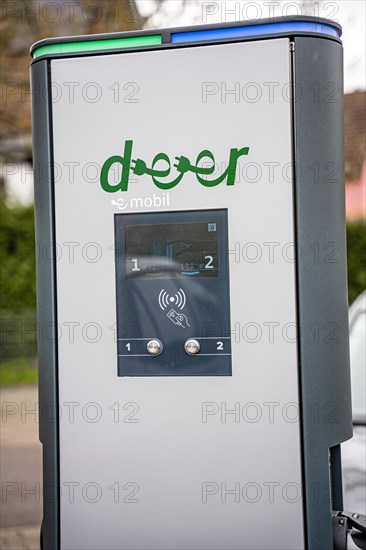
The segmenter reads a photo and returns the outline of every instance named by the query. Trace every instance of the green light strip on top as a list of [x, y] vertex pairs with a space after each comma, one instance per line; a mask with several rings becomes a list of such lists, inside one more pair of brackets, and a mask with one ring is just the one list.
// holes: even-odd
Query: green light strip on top
[[49, 54], [56, 54], [73, 53], [93, 51], [104, 50], [109, 50], [121, 48], [129, 48], [163, 44], [161, 35], [149, 35], [147, 36], [143, 36], [123, 38], [114, 39], [94, 40], [89, 41], [52, 44], [41, 46], [33, 52], [33, 58], [37, 58]]

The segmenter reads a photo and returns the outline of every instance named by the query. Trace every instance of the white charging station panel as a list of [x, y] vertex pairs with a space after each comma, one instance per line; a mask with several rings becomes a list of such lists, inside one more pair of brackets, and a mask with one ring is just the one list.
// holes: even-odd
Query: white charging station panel
[[[60, 536], [62, 550], [99, 549], [304, 549], [297, 343], [292, 162], [291, 78], [289, 38], [269, 40], [51, 60], [51, 78], [54, 89], [63, 92], [52, 102], [54, 163], [59, 169], [55, 183], [55, 235], [60, 256], [57, 262], [58, 357], [60, 418]], [[108, 158], [119, 157], [108, 173], [110, 187], [120, 183], [127, 145], [132, 156], [126, 189], [108, 193], [100, 184], [100, 173]], [[229, 171], [219, 184], [206, 184], [226, 171], [235, 149], [235, 176]], [[201, 344], [198, 353], [188, 354], [183, 345], [191, 339]], [[215, 173], [195, 171], [215, 163]], [[146, 345], [152, 340], [159, 342], [148, 348], [159, 353], [148, 354]], [[70, 101], [70, 81], [78, 84]]]

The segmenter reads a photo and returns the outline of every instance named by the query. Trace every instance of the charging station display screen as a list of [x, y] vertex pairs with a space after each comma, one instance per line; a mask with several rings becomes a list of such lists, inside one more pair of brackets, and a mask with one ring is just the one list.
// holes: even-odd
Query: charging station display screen
[[125, 245], [126, 255], [125, 262], [127, 279], [153, 279], [213, 277], [218, 277], [219, 264], [218, 243], [219, 237], [217, 223], [213, 222], [202, 222], [156, 225], [127, 225], [125, 233]]

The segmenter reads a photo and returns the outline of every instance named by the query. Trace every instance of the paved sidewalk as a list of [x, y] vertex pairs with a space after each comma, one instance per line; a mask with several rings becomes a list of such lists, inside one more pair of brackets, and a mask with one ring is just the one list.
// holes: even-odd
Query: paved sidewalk
[[2, 528], [0, 532], [0, 546], [1, 550], [39, 550], [39, 527], [33, 527]]
[[27, 549], [32, 550], [39, 549], [39, 532], [42, 513], [41, 490], [41, 445], [38, 439], [37, 390], [36, 386], [3, 387], [0, 392], [1, 410], [0, 429], [1, 450], [0, 457], [1, 492], [0, 505], [1, 509], [0, 526], [0, 550], [20, 550]]

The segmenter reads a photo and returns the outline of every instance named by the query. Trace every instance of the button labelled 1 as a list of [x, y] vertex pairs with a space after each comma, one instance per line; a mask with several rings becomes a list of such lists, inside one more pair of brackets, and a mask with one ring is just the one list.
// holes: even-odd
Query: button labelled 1
[[150, 340], [147, 344], [147, 350], [150, 355], [154, 355], [155, 356], [159, 355], [162, 351], [163, 350], [163, 346], [160, 340], [154, 339], [152, 340]]
[[200, 344], [197, 340], [193, 339], [189, 339], [185, 342], [184, 347], [184, 348], [187, 354], [192, 355], [193, 355], [197, 354], [200, 350]]

